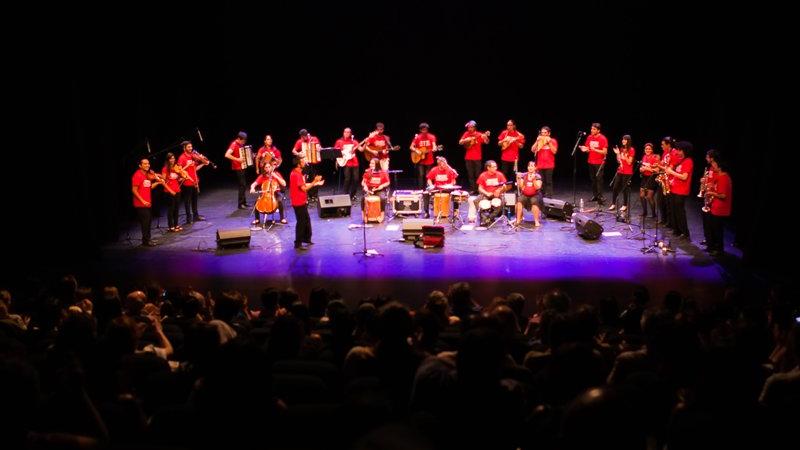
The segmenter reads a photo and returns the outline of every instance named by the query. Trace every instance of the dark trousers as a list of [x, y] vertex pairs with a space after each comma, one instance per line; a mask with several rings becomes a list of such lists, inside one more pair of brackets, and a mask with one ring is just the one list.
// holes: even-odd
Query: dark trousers
[[[311, 181], [318, 174], [318, 170], [316, 165], [309, 164], [304, 167], [303, 172]], [[314, 201], [318, 198], [318, 186], [314, 186], [307, 191], [309, 202], [310, 203]]]
[[672, 228], [671, 217], [671, 203], [668, 195], [664, 195], [663, 190], [659, 182], [656, 192], [655, 198], [656, 202], [660, 215], [660, 222]]
[[[285, 213], [284, 198], [283, 192], [278, 191], [274, 194], [278, 201], [278, 206], [279, 216], [282, 221], [285, 217]], [[254, 208], [254, 212], [255, 220], [261, 222], [261, 214], [258, 210]]]
[[589, 175], [592, 188], [593, 197], [597, 199], [599, 204], [605, 203], [605, 200], [603, 196], [603, 184], [604, 176], [603, 178], [604, 164], [595, 165], [597, 164], [589, 164]]
[[198, 201], [198, 191], [196, 186], [183, 186], [181, 190], [181, 194], [183, 201], [185, 209], [186, 215], [186, 222], [192, 222], [193, 218], [197, 218], [199, 215], [197, 207]]
[[465, 160], [467, 174], [469, 185], [470, 192], [476, 192], [478, 189], [477, 184], [477, 180], [481, 172], [482, 164], [481, 160]]
[[359, 167], [357, 166], [354, 167], [346, 166], [342, 168], [344, 172], [344, 191], [350, 195], [350, 197], [354, 197], [356, 194], [360, 179], [359, 178]]
[[307, 205], [302, 205], [300, 206], [293, 206], [297, 222], [296, 225], [295, 242], [294, 240], [295, 245], [299, 245], [304, 242], [308, 243], [311, 241], [312, 233], [310, 217], [308, 212]]
[[630, 187], [630, 182], [633, 175], [625, 175], [617, 173], [614, 182], [613, 186], [612, 199], [612, 204], [616, 204], [618, 197], [621, 191], [623, 195], [623, 203], [625, 207], [629, 207]]
[[142, 243], [148, 243], [151, 239], [151, 223], [152, 219], [151, 208], [147, 207], [137, 207], [136, 210], [137, 218], [139, 222], [141, 227]]
[[416, 172], [417, 176], [417, 188], [421, 190], [425, 188], [427, 183], [426, 178], [431, 169], [432, 169], [433, 165], [423, 165], [422, 163], [418, 163], [415, 167]]
[[246, 176], [244, 170], [235, 170], [237, 178], [238, 184], [238, 205], [246, 205], [246, 199], [245, 194], [247, 189], [246, 182]]
[[500, 168], [501, 172], [502, 172], [508, 181], [517, 179], [514, 172], [514, 161], [501, 161]]
[[167, 212], [168, 224], [169, 228], [173, 228], [178, 225], [178, 221], [180, 201], [180, 194], [172, 195], [167, 194], [168, 198]]
[[688, 196], [682, 195], [678, 195], [671, 193], [668, 197], [671, 201], [671, 207], [673, 231], [676, 235], [685, 235], [688, 239], [689, 235], [689, 232], [685, 209], [685, 201]]
[[708, 213], [703, 213], [703, 221], [705, 240], [709, 251], [724, 251], [724, 225], [725, 217], [712, 215], [714, 214]]
[[537, 171], [541, 174], [542, 180], [542, 188], [543, 196], [548, 198], [552, 198], [554, 194], [553, 187], [553, 175], [554, 169], [541, 169]]
[[[479, 205], [481, 200], [486, 199], [491, 201], [494, 197], [487, 197], [482, 194], [480, 194], [474, 201], [475, 208], [478, 213], [478, 225], [486, 225], [494, 219], [500, 216], [503, 212], [504, 206], [504, 201], [500, 208], [495, 208], [491, 207], [486, 210], [482, 210]], [[504, 200], [504, 196], [500, 196], [499, 199]]]

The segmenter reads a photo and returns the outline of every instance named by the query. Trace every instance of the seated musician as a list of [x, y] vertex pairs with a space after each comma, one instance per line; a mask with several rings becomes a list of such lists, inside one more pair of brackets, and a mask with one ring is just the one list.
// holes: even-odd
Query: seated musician
[[[480, 226], [486, 226], [490, 223], [492, 219], [498, 216], [502, 213], [502, 203], [504, 199], [503, 195], [506, 179], [503, 173], [497, 171], [497, 163], [492, 160], [488, 160], [485, 164], [486, 169], [478, 178], [477, 182], [480, 195], [475, 199], [475, 206], [477, 211], [479, 211], [478, 221]], [[491, 200], [499, 197], [501, 202], [501, 206], [497, 208], [490, 208], [486, 210], [480, 210], [480, 200]]]
[[366, 196], [375, 195], [380, 197], [380, 207], [381, 211], [380, 220], [382, 222], [384, 217], [386, 201], [386, 192], [390, 182], [388, 173], [382, 170], [379, 158], [373, 158], [370, 162], [370, 168], [365, 171], [362, 180], [362, 186], [364, 190], [364, 195], [361, 202], [362, 215], [366, 216]]
[[258, 151], [256, 157], [256, 170], [259, 175], [265, 162], [270, 162], [273, 166], [278, 167], [280, 166], [282, 162], [281, 153], [279, 149], [273, 145], [273, 140], [270, 134], [265, 136], [264, 144]]
[[[427, 187], [428, 191], [434, 191], [438, 188], [449, 185], [454, 185], [458, 175], [456, 171], [450, 167], [444, 157], [436, 158], [437, 165], [427, 173]], [[430, 195], [424, 195], [424, 203], [425, 219], [430, 217], [429, 211]]]
[[[289, 222], [285, 219], [284, 200], [284, 196], [281, 189], [285, 189], [287, 185], [286, 182], [274, 165], [267, 161], [265, 161], [260, 174], [250, 187], [250, 193], [256, 193], [256, 186], [261, 190], [261, 185], [272, 178], [277, 184], [274, 194], [278, 202], [278, 209], [281, 224], [286, 224]], [[261, 213], [256, 209], [254, 209], [254, 214], [255, 218], [250, 225], [257, 226], [261, 224]]]
[[536, 170], [536, 166], [534, 161], [530, 161], [528, 165], [528, 172], [517, 175], [517, 184], [519, 188], [519, 194], [516, 205], [516, 226], [521, 226], [523, 219], [523, 212], [525, 208], [530, 208], [533, 214], [535, 227], [540, 227], [540, 212], [543, 207], [542, 182], [542, 177]]

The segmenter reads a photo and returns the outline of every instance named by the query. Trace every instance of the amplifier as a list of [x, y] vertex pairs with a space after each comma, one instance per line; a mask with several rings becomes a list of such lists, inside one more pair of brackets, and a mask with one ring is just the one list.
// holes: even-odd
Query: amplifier
[[392, 203], [393, 209], [396, 215], [410, 215], [421, 214], [423, 205], [421, 193], [413, 191], [406, 191], [398, 190], [393, 193], [393, 201]]
[[350, 216], [351, 212], [351, 201], [349, 195], [345, 194], [339, 195], [329, 195], [327, 196], [319, 195], [319, 215], [321, 218]]
[[405, 240], [414, 240], [419, 237], [423, 236], [423, 227], [430, 226], [434, 226], [434, 219], [403, 219], [401, 228], [402, 232], [402, 235]]
[[570, 221], [572, 218], [574, 208], [572, 204], [561, 200], [550, 198], [543, 198], [544, 209], [544, 213], [547, 217], [556, 218], [565, 221]]

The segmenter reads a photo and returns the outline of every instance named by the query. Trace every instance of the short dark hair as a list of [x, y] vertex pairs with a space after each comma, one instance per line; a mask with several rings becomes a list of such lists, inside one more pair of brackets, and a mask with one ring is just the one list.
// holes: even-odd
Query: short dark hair
[[301, 164], [301, 163], [304, 158], [303, 156], [296, 156], [292, 159], [293, 163], [293, 166], [297, 166]]
[[684, 152], [685, 155], [689, 155], [692, 151], [694, 146], [690, 143], [692, 142], [684, 141], [680, 141], [675, 144], [675, 148]]
[[603, 128], [599, 122], [595, 122], [591, 124], [591, 127], [596, 128], [599, 130]]

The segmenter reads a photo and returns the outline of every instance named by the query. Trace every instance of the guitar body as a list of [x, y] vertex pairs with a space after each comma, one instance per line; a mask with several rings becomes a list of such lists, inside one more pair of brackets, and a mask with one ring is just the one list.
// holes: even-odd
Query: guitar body
[[344, 145], [341, 152], [342, 156], [336, 159], [337, 165], [340, 167], [344, 167], [347, 163], [354, 155], [354, 147], [351, 143], [346, 145]]
[[395, 146], [387, 148], [376, 150], [366, 147], [364, 149], [368, 156], [368, 161], [374, 158], [378, 158], [380, 159], [382, 155], [388, 156], [388, 151], [395, 151], [400, 150], [400, 146]]
[[434, 152], [443, 151], [443, 145], [438, 145], [436, 148], [420, 147], [417, 150], [419, 151], [411, 151], [411, 159], [413, 164], [417, 164], [423, 160], [429, 152]]

